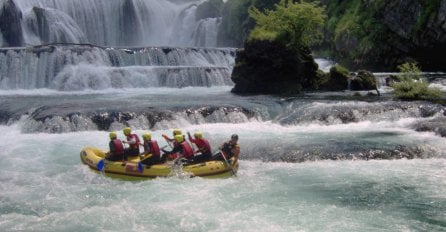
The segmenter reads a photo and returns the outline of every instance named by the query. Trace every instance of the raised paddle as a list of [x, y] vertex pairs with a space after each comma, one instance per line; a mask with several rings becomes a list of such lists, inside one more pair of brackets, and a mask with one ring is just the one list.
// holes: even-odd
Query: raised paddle
[[170, 147], [171, 148], [173, 148], [170, 142], [170, 141], [167, 136], [163, 134], [162, 136], [166, 141]]

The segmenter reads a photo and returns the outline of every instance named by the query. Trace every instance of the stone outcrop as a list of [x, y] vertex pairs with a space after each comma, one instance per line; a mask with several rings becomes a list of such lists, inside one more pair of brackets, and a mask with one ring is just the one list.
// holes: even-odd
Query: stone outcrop
[[236, 59], [236, 64], [233, 70], [231, 77], [235, 85], [231, 92], [242, 94], [298, 94], [309, 85], [310, 81], [316, 78], [316, 73], [318, 66], [315, 62], [311, 54], [309, 49], [292, 49], [286, 47], [280, 43], [262, 40], [246, 41], [244, 49], [237, 50]]
[[348, 87], [349, 76], [349, 72], [346, 68], [341, 66], [337, 64], [330, 68], [329, 73], [321, 73], [320, 72], [318, 80], [319, 79], [318, 83], [316, 87], [317, 90], [332, 91], [342, 91], [347, 89]]
[[371, 72], [364, 70], [359, 70], [356, 75], [352, 76], [350, 82], [350, 90], [356, 91], [359, 90], [375, 90], [377, 89], [377, 85], [375, 76]]

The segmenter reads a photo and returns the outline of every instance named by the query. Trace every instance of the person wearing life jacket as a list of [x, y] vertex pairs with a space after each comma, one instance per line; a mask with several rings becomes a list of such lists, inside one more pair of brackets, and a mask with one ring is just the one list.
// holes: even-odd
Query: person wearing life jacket
[[180, 154], [180, 157], [182, 157], [188, 160], [189, 161], [193, 161], [194, 157], [194, 153], [192, 148], [190, 144], [186, 141], [184, 140], [184, 136], [180, 134], [178, 134], [174, 136], [175, 141], [173, 149], [171, 151], [161, 150], [163, 151], [165, 156], [176, 153]]
[[151, 134], [149, 133], [145, 133], [141, 136], [143, 137], [143, 142], [142, 147], [143, 145], [144, 151], [141, 155], [145, 156], [150, 155], [148, 157], [141, 160], [141, 163], [147, 165], [152, 165], [154, 164], [161, 163], [160, 149], [156, 140], [151, 139]]
[[238, 135], [236, 134], [234, 134], [230, 137], [232, 138], [228, 141], [223, 143], [219, 148], [219, 149], [221, 152], [215, 155], [214, 158], [216, 160], [224, 160], [223, 155], [228, 160], [232, 158], [234, 156], [237, 161], [240, 153], [240, 147], [238, 143]]
[[127, 159], [128, 156], [138, 156], [140, 153], [139, 147], [140, 145], [140, 140], [138, 136], [138, 135], [131, 133], [131, 128], [129, 127], [127, 127], [123, 129], [123, 132], [126, 137], [126, 141], [123, 141], [123, 143], [127, 143], [129, 146], [129, 147], [125, 149], [125, 158]]
[[109, 135], [110, 139], [109, 146], [110, 151], [106, 153], [105, 159], [111, 161], [119, 161], [124, 159], [124, 148], [123, 144], [121, 140], [117, 138], [117, 133], [115, 132], [110, 132]]
[[[173, 138], [171, 138], [164, 134], [162, 134], [162, 136], [168, 143], [172, 143], [174, 144], [176, 142], [174, 137], [177, 135], [182, 135], [182, 133], [181, 129], [177, 128], [176, 127], [173, 131]], [[184, 141], [184, 137], [183, 135], [183, 139]]]
[[204, 162], [208, 161], [212, 159], [212, 156], [211, 147], [208, 140], [204, 138], [202, 132], [198, 131], [197, 130], [194, 134], [194, 138], [193, 139], [189, 132], [188, 133], [189, 141], [194, 144], [196, 145], [197, 149], [195, 152], [195, 156], [194, 161], [197, 162]]

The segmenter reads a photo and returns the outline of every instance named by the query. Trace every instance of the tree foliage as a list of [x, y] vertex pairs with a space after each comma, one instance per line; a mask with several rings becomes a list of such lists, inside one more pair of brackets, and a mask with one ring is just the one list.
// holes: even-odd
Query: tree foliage
[[286, 45], [291, 47], [310, 46], [322, 40], [322, 34], [321, 30], [324, 24], [326, 17], [325, 12], [325, 8], [319, 6], [313, 2], [293, 2], [290, 0], [281, 0], [276, 6], [276, 10], [267, 10], [263, 12], [254, 7], [249, 8], [249, 15], [255, 20], [256, 24], [249, 37], [249, 39], [274, 40], [281, 42]]

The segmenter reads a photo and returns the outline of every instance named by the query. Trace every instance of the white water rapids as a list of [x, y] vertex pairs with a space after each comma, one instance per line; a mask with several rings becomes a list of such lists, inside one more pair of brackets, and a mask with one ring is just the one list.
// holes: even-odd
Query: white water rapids
[[[0, 136], [1, 141], [16, 141], [1, 144], [0, 188], [0, 230], [5, 231], [137, 231], [141, 230], [174, 231], [350, 231], [378, 230], [397, 231], [442, 231], [445, 227], [446, 199], [443, 194], [446, 190], [445, 171], [446, 162], [444, 158], [406, 160], [334, 161], [314, 161], [299, 163], [273, 162], [262, 162], [246, 158], [252, 148], [267, 137], [271, 138], [273, 147], [276, 139], [294, 140], [297, 144], [326, 142], [332, 140], [386, 144], [404, 141], [412, 143], [427, 143], [441, 150], [441, 157], [445, 157], [444, 148], [445, 140], [429, 133], [419, 134], [382, 123], [366, 125], [351, 125], [353, 131], [343, 126], [308, 126], [282, 127], [267, 123], [245, 123], [241, 124], [211, 124], [183, 127], [185, 131], [202, 130], [214, 144], [224, 140], [235, 131], [239, 132], [242, 151], [239, 173], [236, 178], [210, 180], [199, 178], [185, 179], [176, 177], [137, 182], [128, 182], [112, 179], [99, 175], [80, 163], [78, 152], [84, 146], [107, 147], [107, 132], [94, 131], [59, 134], [22, 134], [17, 125], [0, 127], [3, 132]], [[399, 135], [385, 138], [371, 137], [359, 138], [362, 132], [372, 128], [377, 131], [398, 131]], [[160, 134], [170, 132], [166, 130], [157, 130], [152, 132], [155, 138], [162, 142]], [[140, 135], [144, 130], [136, 130]]]
[[[197, 8], [207, 1], [198, 0], [0, 0], [0, 8], [5, 4], [15, 4], [11, 14], [23, 32], [15, 40], [24, 42], [17, 47], [7, 47], [17, 28], [0, 33], [0, 163], [0, 231], [277, 231], [446, 231], [446, 134], [444, 105], [428, 102], [403, 102], [392, 100], [392, 88], [380, 86], [381, 96], [355, 96], [351, 91], [307, 93], [297, 97], [259, 96], [238, 96], [230, 92], [233, 84], [230, 78], [236, 53], [235, 48], [216, 48], [219, 17], [196, 19]], [[179, 127], [185, 132], [203, 131], [215, 151], [218, 145], [235, 133], [239, 134], [241, 147], [240, 166], [237, 177], [222, 179], [185, 178], [180, 176], [135, 182], [112, 179], [94, 172], [80, 162], [79, 153], [83, 147], [92, 146], [107, 149], [109, 131], [116, 130], [122, 139], [121, 128], [130, 125], [139, 136], [148, 130], [161, 146], [165, 145], [162, 134], [171, 134], [172, 129]], [[444, 74], [439, 74], [429, 80], [435, 85], [445, 89]], [[317, 59], [321, 69], [328, 71], [333, 62]], [[383, 83], [385, 73], [378, 76]]]

